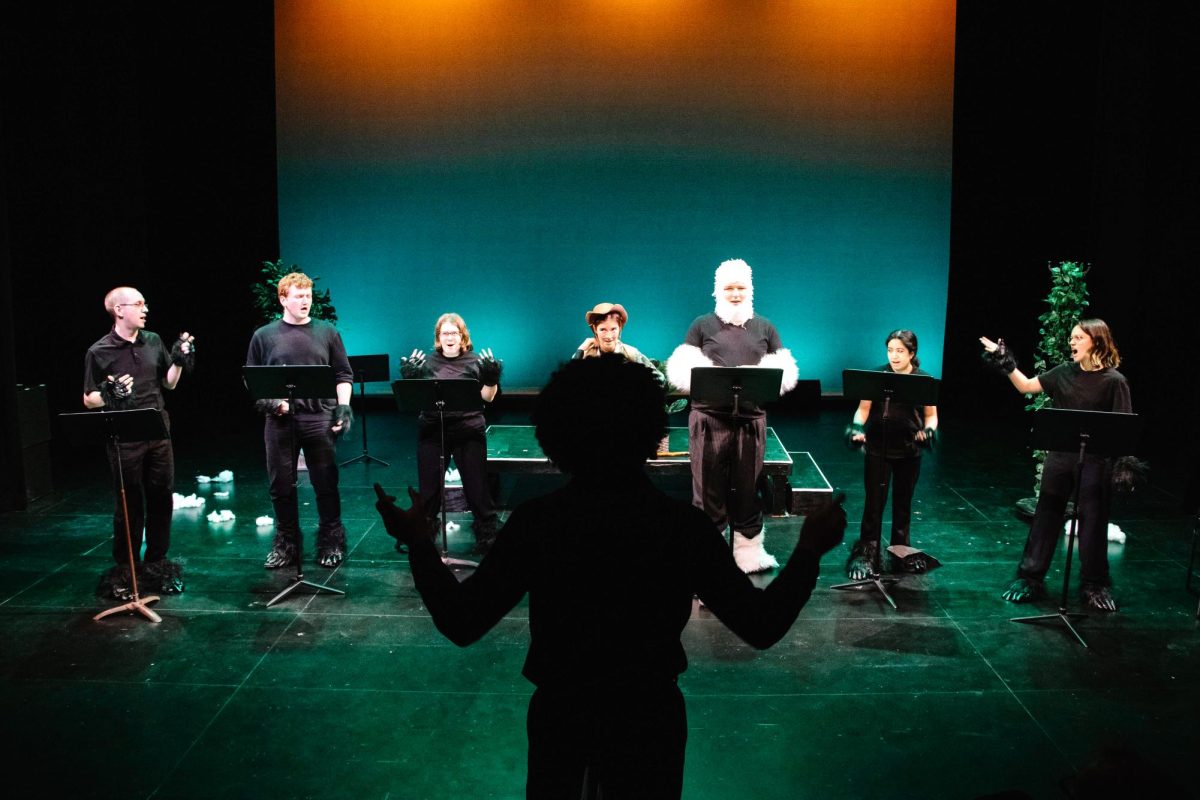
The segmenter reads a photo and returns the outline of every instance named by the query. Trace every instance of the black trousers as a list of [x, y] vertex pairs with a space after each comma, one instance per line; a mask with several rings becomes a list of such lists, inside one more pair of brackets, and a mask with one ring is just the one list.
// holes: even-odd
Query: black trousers
[[[174, 468], [172, 442], [167, 439], [159, 441], [124, 443], [119, 446], [121, 468], [124, 480], [129, 518], [130, 539], [135, 559], [140, 559], [144, 533], [146, 548], [144, 561], [158, 561], [166, 557], [170, 543], [170, 529], [173, 512]], [[109, 444], [108, 455], [115, 496], [113, 523], [113, 559], [120, 564], [128, 563], [124, 514], [121, 501], [116, 448]]]
[[[1078, 454], [1059, 452], [1048, 452], [1044, 463], [1040, 491], [1034, 517], [1018, 572], [1019, 577], [1042, 580], [1047, 572], [1054, 553], [1063, 536], [1066, 507], [1074, 488]], [[1111, 462], [1107, 458], [1085, 457], [1079, 495], [1077, 537], [1081, 585], [1097, 587], [1110, 585], [1107, 537], [1111, 492]]]
[[763, 516], [757, 495], [757, 481], [763, 469], [766, 438], [765, 417], [735, 420], [692, 409], [689, 416], [689, 446], [693, 491], [693, 505], [703, 510], [721, 532], [728, 526], [749, 539], [761, 532]]
[[340, 515], [339, 475], [337, 464], [331, 413], [295, 415], [295, 441], [292, 437], [291, 415], [265, 417], [264, 436], [269, 488], [276, 520], [277, 535], [285, 535], [298, 544], [300, 537], [296, 468], [300, 449], [304, 451], [310, 481], [314, 489], [319, 520], [318, 539], [334, 535], [344, 536]]
[[[527, 724], [529, 742], [527, 798], [542, 800], [576, 800], [582, 796], [619, 800], [630, 798], [674, 799], [681, 797], [687, 728], [683, 696], [674, 682], [662, 682], [650, 686], [590, 687], [571, 692], [536, 690], [530, 702]], [[585, 796], [582, 791], [586, 784], [591, 791]]]
[[[446, 463], [452, 458], [459, 471], [466, 501], [476, 520], [492, 519], [496, 514], [493, 501], [487, 484], [486, 462], [487, 458], [487, 444], [483, 420], [472, 418], [446, 420], [445, 429]], [[434, 515], [441, 510], [441, 437], [439, 425], [422, 420], [419, 425], [417, 454], [419, 489], [427, 514]]]
[[921, 456], [893, 458], [867, 453], [864, 462], [864, 477], [865, 499], [863, 516], [860, 531], [860, 539], [865, 542], [879, 542], [881, 538], [882, 520], [890, 484], [892, 496], [892, 519], [891, 544], [909, 545], [912, 500], [920, 472]]

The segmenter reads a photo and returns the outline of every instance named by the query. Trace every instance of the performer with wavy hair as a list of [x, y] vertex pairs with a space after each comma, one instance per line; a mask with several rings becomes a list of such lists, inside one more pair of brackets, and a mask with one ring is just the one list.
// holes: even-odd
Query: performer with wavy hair
[[[467, 324], [458, 313], [449, 312], [441, 315], [435, 322], [433, 352], [428, 356], [418, 348], [401, 361], [401, 373], [403, 378], [471, 379], [479, 382], [481, 402], [478, 411], [444, 413], [445, 429], [446, 463], [452, 457], [461, 477], [466, 502], [472, 513], [476, 553], [484, 553], [491, 547], [497, 532], [497, 514], [487, 483], [486, 463], [487, 455], [486, 423], [482, 408], [482, 402], [492, 402], [498, 393], [503, 364], [487, 348], [476, 354]], [[419, 487], [424, 506], [431, 518], [440, 511], [442, 500], [440, 493], [442, 433], [437, 415], [422, 412], [419, 421], [417, 454]]]
[[[1101, 319], [1082, 319], [1073, 328], [1069, 337], [1071, 360], [1032, 378], [1017, 368], [1017, 360], [1001, 338], [997, 342], [981, 336], [985, 360], [1007, 375], [1012, 384], [1020, 393], [1048, 393], [1058, 409], [1130, 413], [1132, 409], [1128, 380], [1116, 369], [1122, 361], [1108, 325]], [[1036, 511], [1016, 576], [1003, 593], [1004, 599], [1018, 603], [1040, 599], [1046, 595], [1044, 578], [1063, 530], [1066, 508], [1074, 487], [1077, 453], [1053, 451], [1046, 453]], [[1098, 611], [1115, 612], [1118, 606], [1112, 595], [1107, 552], [1107, 538], [1113, 467], [1113, 459], [1090, 454], [1085, 457], [1079, 489], [1078, 525], [1081, 572], [1080, 595], [1085, 604]]]
[[678, 678], [688, 664], [680, 636], [692, 613], [696, 595], [733, 632], [754, 648], [769, 648], [787, 632], [814, 589], [821, 555], [840, 542], [847, 521], [839, 500], [805, 518], [793, 555], [766, 588], [757, 588], [738, 568], [704, 512], [666, 495], [651, 483], [644, 466], [667, 427], [663, 391], [649, 371], [612, 354], [567, 362], [552, 377], [539, 397], [532, 417], [543, 452], [571, 479], [564, 487], [518, 506], [477, 569], [460, 582], [442, 561], [430, 538], [420, 495], [409, 488], [414, 507], [403, 511], [377, 484], [377, 508], [389, 534], [408, 547], [413, 580], [439, 632], [464, 647], [484, 636], [528, 594], [529, 648], [522, 673], [536, 687], [528, 709], [528, 798], [590, 797], [623, 798], [676, 798], [681, 795], [688, 724]]

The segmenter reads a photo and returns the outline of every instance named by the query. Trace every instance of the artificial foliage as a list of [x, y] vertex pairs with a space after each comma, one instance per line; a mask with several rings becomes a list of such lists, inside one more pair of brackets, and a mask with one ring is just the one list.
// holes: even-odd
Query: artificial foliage
[[[288, 265], [281, 259], [275, 262], [267, 261], [262, 262], [260, 281], [251, 288], [255, 306], [263, 322], [270, 322], [282, 317], [282, 309], [278, 297], [278, 285], [281, 279], [289, 273], [302, 271], [296, 264]], [[309, 276], [314, 282], [312, 302], [310, 313], [311, 318], [323, 320], [336, 324], [337, 316], [335, 308], [331, 301], [329, 290], [317, 290], [316, 284], [320, 276]]]
[[[1089, 304], [1086, 276], [1090, 266], [1078, 262], [1064, 261], [1056, 265], [1048, 264], [1052, 287], [1045, 301], [1049, 309], [1039, 316], [1039, 339], [1034, 355], [1033, 374], [1040, 374], [1057, 365], [1070, 359], [1070, 333], [1082, 317]], [[1043, 392], [1026, 396], [1029, 401], [1025, 409], [1035, 411], [1052, 405], [1052, 398]], [[1040, 489], [1041, 478], [1045, 455], [1045, 451], [1035, 450], [1034, 454], [1035, 466], [1035, 498]]]

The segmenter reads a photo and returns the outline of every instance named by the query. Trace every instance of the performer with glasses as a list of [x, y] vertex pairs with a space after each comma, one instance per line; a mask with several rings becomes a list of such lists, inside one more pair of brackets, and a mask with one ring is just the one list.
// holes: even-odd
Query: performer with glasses
[[[144, 329], [150, 308], [141, 293], [133, 287], [123, 286], [108, 291], [103, 304], [113, 323], [111, 331], [87, 349], [82, 402], [87, 409], [123, 410], [153, 408], [160, 411], [169, 432], [171, 423], [164, 406], [163, 389], [174, 390], [185, 372], [195, 365], [194, 337], [185, 331], [169, 348], [157, 334]], [[173, 509], [174, 469], [172, 441], [168, 440], [122, 443], [119, 449], [109, 444], [108, 455], [116, 498], [113, 520], [113, 556], [115, 564], [103, 581], [107, 593], [119, 600], [132, 599], [132, 585], [125, 534], [125, 518], [120, 496], [118, 465], [124, 476], [132, 551], [138, 563], [138, 582], [147, 591], [169, 594], [184, 591], [181, 566], [167, 558]]]
[[[985, 360], [1007, 375], [1017, 392], [1034, 394], [1045, 392], [1053, 398], [1055, 408], [1094, 411], [1132, 413], [1129, 383], [1117, 369], [1121, 359], [1108, 325], [1101, 319], [1083, 319], [1073, 327], [1069, 339], [1071, 360], [1032, 378], [1024, 376], [1002, 338], [996, 342], [981, 336]], [[1067, 504], [1074, 488], [1078, 454], [1054, 451], [1046, 453], [1035, 514], [1017, 574], [1001, 596], [1015, 604], [1045, 597], [1044, 578], [1064, 528]], [[1107, 537], [1113, 468], [1113, 459], [1090, 454], [1085, 457], [1079, 491], [1078, 526], [1081, 573], [1080, 594], [1084, 604], [1096, 610], [1115, 613], [1118, 607], [1112, 595], [1107, 550]]]
[[[498, 519], [487, 483], [486, 464], [487, 454], [486, 423], [482, 408], [482, 402], [492, 402], [498, 393], [502, 367], [489, 348], [475, 353], [469, 329], [460, 315], [451, 312], [440, 315], [435, 324], [433, 352], [427, 359], [424, 351], [417, 349], [401, 361], [401, 373], [403, 378], [471, 379], [479, 382], [481, 402], [478, 411], [445, 413], [445, 429], [446, 463], [452, 457], [461, 477], [466, 502], [473, 515], [473, 532], [476, 540], [475, 553], [487, 553], [496, 538]], [[442, 454], [442, 432], [437, 415], [422, 412], [419, 425], [417, 454], [419, 485], [424, 506], [431, 519], [440, 511], [443, 499], [440, 495]]]

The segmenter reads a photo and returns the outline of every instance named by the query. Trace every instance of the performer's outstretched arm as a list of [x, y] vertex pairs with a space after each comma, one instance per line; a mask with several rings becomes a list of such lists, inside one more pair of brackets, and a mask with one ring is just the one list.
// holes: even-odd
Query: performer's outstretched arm
[[994, 342], [986, 337], [980, 337], [980, 342], [984, 347], [987, 355], [985, 357], [998, 368], [1007, 373], [1012, 384], [1019, 392], [1032, 394], [1041, 393], [1043, 389], [1037, 377], [1029, 378], [1017, 368], [1015, 359], [1004, 343], [1003, 339]]

